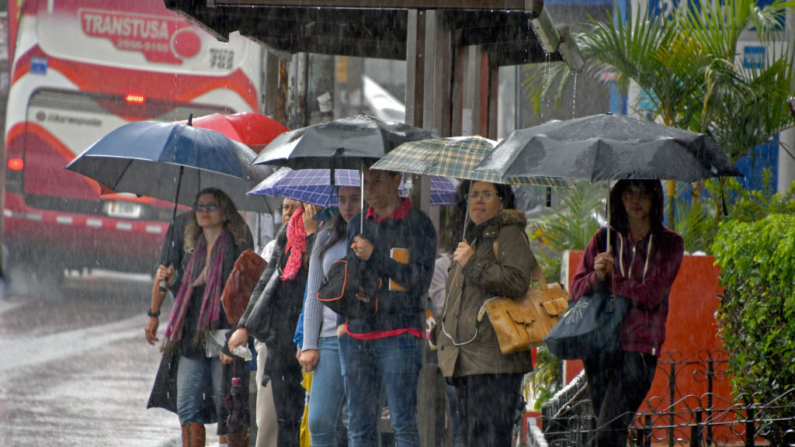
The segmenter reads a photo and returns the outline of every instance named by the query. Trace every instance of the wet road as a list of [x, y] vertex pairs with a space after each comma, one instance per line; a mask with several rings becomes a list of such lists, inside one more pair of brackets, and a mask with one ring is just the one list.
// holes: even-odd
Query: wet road
[[[0, 446], [180, 446], [180, 429], [176, 415], [161, 409], [145, 409], [160, 358], [159, 349], [145, 343], [143, 332], [149, 300], [151, 280], [146, 276], [125, 276], [99, 272], [92, 276], [67, 278], [60, 292], [43, 290], [29, 296], [11, 295], [0, 301]], [[208, 426], [208, 445], [218, 445], [214, 426]], [[168, 313], [166, 308], [161, 316], [160, 337], [163, 332]]]

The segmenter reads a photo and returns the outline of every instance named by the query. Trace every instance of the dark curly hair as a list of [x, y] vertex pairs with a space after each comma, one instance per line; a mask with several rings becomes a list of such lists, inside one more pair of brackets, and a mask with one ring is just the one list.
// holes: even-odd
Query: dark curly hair
[[232, 234], [236, 244], [246, 240], [246, 223], [240, 214], [231, 198], [221, 190], [216, 188], [205, 188], [197, 194], [192, 207], [190, 219], [185, 228], [184, 241], [184, 248], [185, 252], [192, 253], [195, 249], [196, 244], [202, 233], [202, 228], [199, 226], [196, 215], [196, 208], [199, 198], [205, 194], [211, 194], [217, 199], [223, 216], [225, 220], [224, 224], [224, 228]]
[[[458, 186], [453, 205], [451, 205], [451, 210], [449, 224], [449, 236], [445, 245], [445, 250], [452, 253], [457, 248], [458, 243], [462, 241], [462, 231], [467, 211], [467, 198], [471, 185], [475, 182], [468, 180], [464, 180]], [[492, 183], [502, 204], [503, 209], [515, 209], [516, 205], [516, 201], [514, 193], [510, 185]], [[475, 226], [470, 220], [467, 228], [467, 232], [471, 231]]]

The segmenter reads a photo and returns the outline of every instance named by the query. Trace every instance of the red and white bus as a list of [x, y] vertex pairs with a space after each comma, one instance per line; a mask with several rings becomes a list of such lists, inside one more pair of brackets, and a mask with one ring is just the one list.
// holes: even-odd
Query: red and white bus
[[17, 28], [6, 119], [6, 148], [2, 235], [10, 267], [32, 265], [43, 275], [51, 273], [54, 278], [63, 277], [64, 269], [101, 268], [137, 272], [151, 272], [173, 207], [165, 202], [123, 194], [101, 195], [98, 184], [64, 168], [66, 164], [97, 140], [122, 124], [138, 120], [174, 121], [216, 113], [257, 112], [259, 107], [262, 49], [258, 44], [235, 34], [225, 44], [164, 7], [162, 0], [26, 0], [18, 12], [10, 1], [11, 30]]

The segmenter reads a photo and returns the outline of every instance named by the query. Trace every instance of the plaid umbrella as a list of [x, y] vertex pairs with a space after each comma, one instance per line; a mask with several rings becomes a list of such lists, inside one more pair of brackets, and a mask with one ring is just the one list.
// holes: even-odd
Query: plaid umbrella
[[[330, 169], [312, 169], [292, 170], [288, 168], [282, 168], [247, 193], [249, 194], [282, 197], [322, 206], [337, 206], [336, 186], [360, 187], [359, 171], [354, 170], [340, 169], [335, 171], [335, 187], [330, 184]], [[435, 176], [431, 180], [431, 206], [438, 206], [448, 205], [453, 203], [457, 184], [453, 179]]]
[[440, 138], [411, 141], [402, 144], [387, 154], [371, 167], [374, 169], [409, 172], [415, 174], [439, 176], [495, 183], [505, 183], [515, 185], [527, 185], [553, 187], [574, 187], [573, 183], [566, 179], [554, 177], [520, 177], [503, 180], [498, 174], [484, 171], [475, 171], [475, 167], [494, 150], [497, 143], [492, 140], [476, 136], [460, 137]]

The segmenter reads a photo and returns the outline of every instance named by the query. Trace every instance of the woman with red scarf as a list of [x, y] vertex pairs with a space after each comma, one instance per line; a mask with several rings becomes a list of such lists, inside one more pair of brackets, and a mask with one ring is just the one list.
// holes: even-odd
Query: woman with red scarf
[[[176, 297], [167, 325], [162, 349], [164, 354], [148, 406], [162, 407], [176, 412], [181, 420], [183, 446], [205, 446], [205, 424], [218, 422], [218, 434], [226, 437], [229, 447], [247, 446], [247, 427], [228, 427], [227, 422], [227, 411], [223, 404], [224, 398], [229, 392], [233, 375], [242, 379], [244, 389], [248, 389], [248, 370], [244, 360], [222, 353], [227, 334], [231, 328], [220, 300], [223, 289], [235, 262], [241, 253], [250, 247], [247, 237], [247, 227], [231, 199], [222, 190], [207, 188], [198, 194], [185, 229], [184, 241], [183, 274], [180, 279], [174, 266], [159, 265], [154, 282], [165, 280]], [[150, 309], [150, 315], [160, 315], [159, 304], [157, 309]]]
[[[275, 248], [266, 268], [251, 296], [247, 309], [238, 323], [238, 328], [230, 337], [228, 345], [231, 350], [246, 343], [248, 338], [247, 324], [252, 310], [260, 300], [266, 300], [270, 314], [276, 315], [267, 329], [267, 335], [260, 339], [267, 346], [267, 356], [264, 366], [263, 377], [267, 377], [272, 388], [278, 428], [277, 443], [279, 447], [299, 446], [301, 419], [304, 407], [305, 391], [301, 385], [302, 379], [301, 367], [296, 357], [296, 346], [293, 342], [293, 337], [303, 306], [303, 300], [308, 274], [308, 266], [315, 233], [320, 223], [312, 218], [321, 208], [314, 205], [305, 204], [292, 215], [289, 222], [277, 235]], [[278, 275], [277, 287], [266, 287], [273, 276]]]

